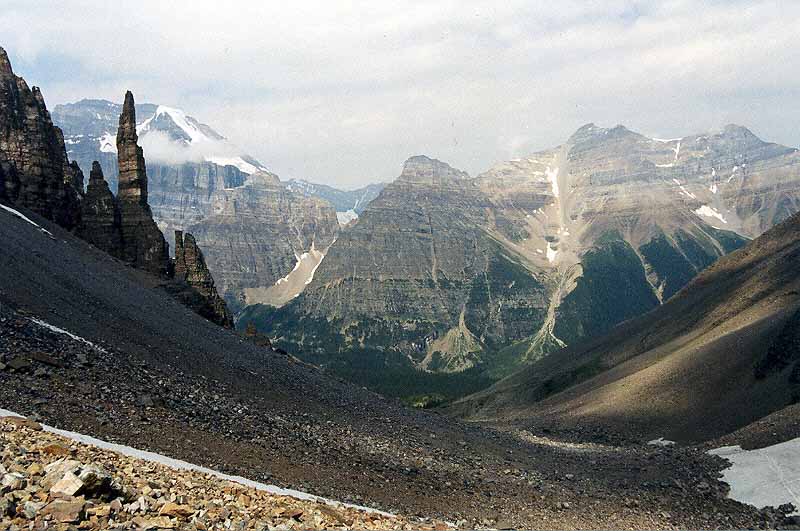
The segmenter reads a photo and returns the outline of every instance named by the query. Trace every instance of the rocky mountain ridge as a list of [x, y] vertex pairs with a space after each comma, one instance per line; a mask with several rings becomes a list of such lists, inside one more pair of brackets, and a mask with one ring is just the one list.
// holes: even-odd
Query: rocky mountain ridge
[[763, 142], [745, 128], [730, 125], [720, 131], [672, 140], [651, 139], [620, 126], [606, 130], [590, 124], [579, 129], [564, 145], [502, 164], [472, 179], [440, 161], [421, 156], [408, 159], [401, 174], [369, 205], [356, 226], [340, 235], [303, 294], [278, 311], [261, 306], [250, 308], [242, 317], [309, 360], [348, 372], [355, 366], [398, 366], [449, 373], [479, 368], [490, 371], [532, 361], [564, 345], [604, 333], [617, 324], [659, 306], [712, 262], [800, 209], [800, 158], [796, 149]]
[[73, 228], [79, 222], [80, 198], [83, 193], [83, 176], [78, 167], [69, 163], [61, 130], [54, 126], [40, 90], [36, 87], [29, 88], [24, 79], [14, 74], [7, 53], [0, 47], [0, 132], [0, 199], [5, 199], [35, 212], [68, 228]]
[[[349, 193], [320, 185], [300, 185], [298, 180], [285, 185], [260, 163], [234, 147], [221, 134], [178, 109], [152, 104], [136, 105], [138, 115], [136, 131], [148, 156], [149, 202], [155, 220], [172, 248], [176, 248], [175, 231], [191, 232], [204, 252], [205, 260], [216, 281], [216, 286], [231, 308], [237, 310], [248, 304], [262, 303], [276, 305], [284, 304], [304, 289], [311, 273], [335, 238], [340, 226], [336, 217], [353, 218], [346, 210], [361, 210], [359, 203], [370, 199], [374, 192], [370, 189]], [[115, 189], [117, 151], [110, 117], [119, 105], [101, 100], [84, 100], [73, 104], [57, 106], [54, 117], [65, 128], [70, 153], [82, 160], [100, 160], [107, 176], [113, 170], [110, 189]], [[324, 198], [348, 203], [341, 215]]]
[[326, 185], [311, 182], [300, 179], [291, 179], [285, 183], [288, 190], [306, 197], [316, 197], [328, 201], [334, 206], [340, 225], [344, 226], [358, 218], [370, 202], [376, 198], [387, 184], [385, 183], [376, 183], [352, 190], [342, 190]]
[[[138, 144], [133, 95], [128, 91], [119, 117], [116, 144], [119, 180], [119, 193], [115, 198], [104, 179], [100, 163], [93, 161], [88, 193], [84, 196], [83, 175], [75, 161], [69, 162], [61, 130], [53, 125], [39, 88], [29, 89], [23, 78], [15, 76], [5, 51], [0, 47], [0, 129], [3, 133], [0, 139], [0, 200], [8, 202], [18, 208], [28, 209], [71, 230], [93, 245], [133, 267], [145, 271], [166, 282], [168, 289], [187, 304], [222, 326], [233, 327], [233, 322], [224, 303], [217, 293], [201, 253], [194, 247], [194, 256], [201, 257], [191, 261], [192, 271], [175, 280], [173, 263], [169, 255], [169, 247], [154, 220], [148, 201], [148, 180], [142, 148]], [[3, 207], [12, 214], [34, 223], [16, 209]]]

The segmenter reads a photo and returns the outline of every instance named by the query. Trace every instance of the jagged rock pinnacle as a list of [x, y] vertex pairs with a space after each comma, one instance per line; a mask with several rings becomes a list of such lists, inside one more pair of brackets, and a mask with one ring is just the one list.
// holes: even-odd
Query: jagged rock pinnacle
[[5, 75], [12, 75], [13, 73], [10, 61], [8, 56], [5, 50], [0, 46], [0, 74]]
[[133, 95], [129, 90], [126, 94], [122, 112], [120, 116], [117, 140], [119, 178], [117, 198], [121, 220], [121, 228], [123, 247], [123, 259], [135, 267], [143, 269], [160, 276], [168, 276], [171, 266], [167, 244], [154, 219], [148, 203], [148, 184], [145, 161], [142, 149], [138, 144], [136, 129], [135, 107]]
[[135, 102], [131, 92], [127, 90], [122, 112], [119, 119], [119, 127], [116, 140], [118, 153], [119, 179], [118, 192], [118, 198], [121, 203], [129, 202], [147, 206], [148, 202], [148, 187], [145, 162], [142, 149], [138, 145], [138, 138], [136, 130]]
[[233, 328], [233, 319], [224, 301], [218, 294], [211, 274], [207, 266], [202, 252], [198, 246], [192, 234], [177, 230], [175, 230], [175, 261], [174, 272], [176, 281], [183, 281], [194, 291], [202, 297], [198, 300], [190, 294], [179, 295], [183, 300], [184, 304], [192, 308], [199, 314], [209, 320], [227, 328]]

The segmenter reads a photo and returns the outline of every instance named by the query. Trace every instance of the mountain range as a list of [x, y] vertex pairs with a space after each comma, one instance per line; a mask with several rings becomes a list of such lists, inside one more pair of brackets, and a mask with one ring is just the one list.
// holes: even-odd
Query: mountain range
[[[174, 249], [174, 230], [190, 231], [203, 249], [208, 266], [223, 297], [234, 310], [256, 303], [282, 305], [302, 291], [319, 261], [336, 237], [340, 225], [352, 221], [379, 192], [381, 184], [347, 192], [299, 180], [283, 182], [252, 157], [241, 152], [219, 133], [179, 109], [153, 104], [137, 105], [137, 132], [147, 157], [149, 181], [149, 202], [156, 222]], [[82, 167], [91, 167], [92, 161], [99, 161], [113, 191], [116, 187], [117, 165], [115, 118], [121, 110], [121, 105], [109, 101], [85, 100], [55, 107], [52, 120], [63, 129], [68, 156]]]
[[[0, 416], [0, 522], [11, 529], [214, 528], [249, 528], [386, 525], [364, 513], [350, 520], [315, 495], [410, 516], [422, 528], [779, 528], [798, 525], [793, 487], [800, 413], [800, 225], [797, 150], [762, 141], [740, 125], [673, 140], [653, 139], [620, 127], [584, 126], [559, 147], [506, 163], [476, 177], [428, 156], [413, 156], [357, 217], [341, 226], [334, 206], [300, 183], [295, 191], [263, 168], [207, 173], [172, 165], [158, 175], [186, 175], [186, 180], [162, 180], [153, 194], [140, 136], [157, 138], [140, 127], [132, 92], [126, 92], [115, 130], [117, 185], [113, 193], [99, 161], [92, 163], [87, 185], [39, 91], [17, 75], [0, 47]], [[128, 444], [123, 452], [163, 462], [170, 458], [211, 470], [192, 478], [142, 461], [127, 461], [77, 442]], [[206, 260], [214, 262], [229, 299], [243, 308], [236, 330]], [[305, 505], [241, 489], [229, 480], [308, 500]], [[455, 397], [434, 413], [367, 389], [368, 385], [425, 407]], [[200, 237], [176, 229], [173, 259], [162, 228], [189, 225]], [[191, 150], [191, 135], [181, 127], [168, 141]], [[151, 123], [177, 119], [175, 113], [154, 113]], [[73, 441], [49, 436], [50, 425], [62, 429]], [[184, 121], [210, 138], [210, 129], [187, 117]], [[29, 418], [7, 418], [7, 406]]]
[[697, 273], [800, 209], [799, 151], [762, 141], [744, 127], [730, 125], [718, 131], [669, 140], [649, 138], [621, 126], [608, 129], [590, 124], [579, 129], [563, 145], [498, 165], [475, 178], [429, 156], [413, 157], [406, 162], [400, 176], [369, 204], [357, 224], [340, 235], [304, 292], [279, 310], [263, 305], [247, 307], [239, 323], [251, 322], [301, 357], [391, 392], [404, 392], [392, 387], [398, 373], [422, 381], [461, 373], [461, 378], [497, 378], [568, 344], [605, 333], [615, 325], [658, 307], [686, 285]]

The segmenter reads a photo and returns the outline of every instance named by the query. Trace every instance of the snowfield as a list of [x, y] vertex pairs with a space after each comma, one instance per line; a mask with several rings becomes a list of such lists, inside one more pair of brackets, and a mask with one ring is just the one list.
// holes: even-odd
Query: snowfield
[[795, 507], [794, 515], [800, 515], [800, 437], [776, 445], [754, 450], [744, 450], [739, 446], [729, 446], [711, 450], [709, 454], [721, 457], [729, 461], [732, 465], [723, 471], [722, 480], [730, 486], [729, 498], [760, 508], [771, 506], [776, 507], [786, 503], [792, 503]]

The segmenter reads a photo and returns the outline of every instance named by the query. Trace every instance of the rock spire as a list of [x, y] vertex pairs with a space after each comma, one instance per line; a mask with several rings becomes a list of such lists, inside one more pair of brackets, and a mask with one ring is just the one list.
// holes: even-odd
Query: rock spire
[[117, 137], [119, 180], [117, 200], [120, 212], [122, 241], [122, 258], [133, 266], [159, 276], [168, 276], [170, 272], [170, 263], [168, 246], [154, 219], [147, 201], [147, 173], [142, 149], [138, 144], [134, 99], [132, 94], [129, 90], [125, 96], [123, 110], [120, 116]]

